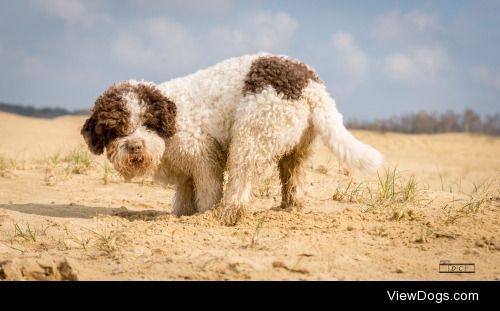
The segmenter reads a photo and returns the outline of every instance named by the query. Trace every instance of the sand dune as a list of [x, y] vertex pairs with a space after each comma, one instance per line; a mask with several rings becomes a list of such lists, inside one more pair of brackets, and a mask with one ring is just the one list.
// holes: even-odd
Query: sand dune
[[[233, 228], [221, 226], [211, 213], [178, 218], [170, 214], [173, 190], [156, 184], [148, 179], [126, 183], [112, 170], [104, 157], [87, 157], [79, 130], [85, 118], [72, 116], [47, 120], [35, 119], [0, 113], [0, 278], [11, 279], [275, 279], [341, 280], [418, 279], [488, 280], [500, 279], [500, 178], [500, 139], [466, 134], [418, 135], [385, 134], [356, 131], [355, 136], [379, 149], [386, 157], [385, 170], [398, 169], [393, 192], [384, 192], [377, 175], [341, 171], [334, 156], [319, 141], [308, 164], [306, 207], [301, 211], [278, 211], [280, 196], [276, 173], [271, 170], [254, 191], [255, 198], [244, 221]], [[476, 263], [476, 274], [444, 274], [437, 271], [441, 260]], [[385, 179], [387, 171], [380, 170], [379, 177]]]
[[68, 116], [51, 119], [37, 119], [0, 112], [0, 156], [11, 158], [25, 159], [30, 160], [42, 157], [49, 154], [53, 154], [57, 152], [67, 152], [84, 142], [79, 133], [84, 121], [86, 117], [82, 116]]

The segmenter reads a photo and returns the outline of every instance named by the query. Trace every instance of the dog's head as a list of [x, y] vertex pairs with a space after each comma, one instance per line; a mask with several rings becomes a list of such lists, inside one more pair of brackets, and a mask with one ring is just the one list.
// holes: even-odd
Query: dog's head
[[118, 172], [128, 180], [136, 176], [142, 176], [154, 172], [161, 159], [165, 149], [165, 140], [174, 135], [175, 129], [176, 105], [169, 99], [152, 83], [127, 81], [115, 84], [108, 88], [96, 101], [92, 110], [92, 114], [84, 123], [81, 132], [91, 152], [98, 155], [106, 151], [107, 156]]

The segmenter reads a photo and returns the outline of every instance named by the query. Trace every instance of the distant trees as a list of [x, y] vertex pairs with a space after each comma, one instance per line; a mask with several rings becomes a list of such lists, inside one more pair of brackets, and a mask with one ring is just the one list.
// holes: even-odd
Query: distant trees
[[362, 121], [354, 119], [346, 123], [347, 127], [354, 129], [372, 130], [384, 132], [393, 131], [391, 132], [414, 133], [440, 133], [457, 132], [480, 133], [491, 135], [500, 135], [500, 114], [487, 115], [483, 118], [471, 109], [467, 109], [462, 113], [457, 113], [450, 110], [440, 114], [434, 113], [429, 113], [424, 111], [388, 118], [390, 119], [380, 119], [373, 121]]
[[[492, 115], [487, 115], [483, 118], [471, 109], [467, 109], [462, 113], [457, 113], [453, 111], [447, 111], [441, 114], [422, 111], [399, 116], [395, 116], [387, 119], [379, 119], [371, 121], [363, 121], [355, 119], [345, 122], [348, 128], [355, 129], [370, 130], [384, 132], [419, 133], [439, 133], [458, 132], [479, 133], [491, 135], [500, 135], [500, 112]], [[90, 110], [83, 110], [69, 111], [63, 108], [35, 108], [31, 106], [19, 106], [0, 102], [0, 111], [8, 112], [26, 116], [45, 118], [52, 118], [65, 115], [85, 115], [90, 114]]]
[[46, 107], [42, 108], [37, 108], [30, 106], [22, 106], [4, 103], [0, 102], [0, 111], [8, 112], [20, 115], [33, 117], [44, 118], [52, 118], [61, 116], [66, 115], [83, 115], [91, 113], [87, 110], [83, 110], [69, 111], [63, 108], [50, 108]]

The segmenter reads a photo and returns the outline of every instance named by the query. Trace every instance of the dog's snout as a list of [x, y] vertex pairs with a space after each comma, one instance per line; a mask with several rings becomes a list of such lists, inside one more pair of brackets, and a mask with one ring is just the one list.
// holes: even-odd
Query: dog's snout
[[138, 140], [129, 140], [127, 143], [127, 147], [130, 153], [138, 153], [142, 151], [143, 147], [143, 142], [144, 141], [136, 139]]

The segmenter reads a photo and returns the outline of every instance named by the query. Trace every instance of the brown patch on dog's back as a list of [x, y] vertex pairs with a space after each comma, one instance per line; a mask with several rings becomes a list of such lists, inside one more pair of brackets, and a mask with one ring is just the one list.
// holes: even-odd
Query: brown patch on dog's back
[[133, 86], [128, 83], [120, 83], [113, 85], [109, 88], [97, 99], [93, 108], [91, 117], [85, 122], [81, 130], [83, 136], [91, 151], [96, 154], [101, 154], [108, 143], [120, 136], [128, 135], [131, 126], [129, 122], [130, 113], [126, 107], [125, 99], [122, 97], [132, 90]]
[[161, 137], [165, 139], [169, 138], [175, 134], [176, 130], [175, 122], [176, 112], [177, 109], [175, 103], [165, 96], [154, 86], [143, 84], [139, 84], [135, 90], [140, 100], [146, 103], [146, 111], [144, 117], [146, 120], [144, 124], [147, 128], [155, 131]]
[[271, 56], [265, 56], [257, 59], [253, 62], [244, 82], [243, 95], [260, 93], [266, 86], [271, 86], [280, 94], [285, 98], [291, 100], [297, 100], [302, 96], [302, 92], [310, 80], [317, 82], [321, 82], [316, 73], [301, 62], [293, 61], [283, 57]]

